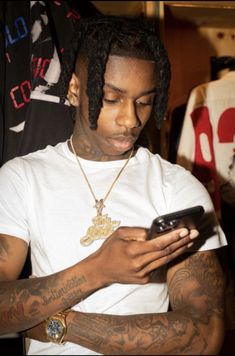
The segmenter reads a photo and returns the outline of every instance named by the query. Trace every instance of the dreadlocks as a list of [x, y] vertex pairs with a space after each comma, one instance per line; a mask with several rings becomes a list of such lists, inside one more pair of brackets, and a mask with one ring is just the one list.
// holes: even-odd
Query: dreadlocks
[[138, 18], [130, 18], [118, 16], [108, 16], [98, 15], [93, 17], [83, 18], [77, 22], [74, 29], [73, 40], [68, 52], [64, 54], [61, 77], [62, 96], [66, 97], [69, 81], [76, 64], [77, 58], [84, 58], [87, 62], [88, 73], [87, 92], [89, 100], [89, 115], [90, 127], [94, 129], [97, 127], [97, 121], [102, 104], [105, 68], [109, 55], [118, 55], [156, 61], [158, 72], [159, 84], [153, 109], [153, 114], [157, 127], [160, 128], [166, 109], [168, 98], [168, 93], [170, 78], [170, 65], [166, 51], [155, 32], [146, 21]]

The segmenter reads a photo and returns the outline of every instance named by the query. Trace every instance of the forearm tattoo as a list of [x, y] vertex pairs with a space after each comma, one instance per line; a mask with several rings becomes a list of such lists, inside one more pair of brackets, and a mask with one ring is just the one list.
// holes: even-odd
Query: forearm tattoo
[[[11, 280], [16, 273], [14, 269], [12, 273], [7, 274], [6, 267], [15, 255], [11, 256], [12, 250], [9, 242], [9, 238], [4, 235], [0, 235], [0, 278], [1, 282], [0, 293], [0, 334], [15, 331], [20, 331], [35, 325], [50, 315], [60, 310], [63, 310], [77, 303], [89, 293], [91, 293], [86, 278], [75, 269], [71, 268], [45, 277], [13, 280]], [[20, 268], [23, 261], [23, 256], [27, 254], [27, 247], [21, 244], [22, 260], [20, 258], [15, 268]]]
[[215, 317], [223, 320], [223, 295], [224, 285], [222, 272], [218, 263], [213, 254], [201, 253], [196, 253], [185, 260], [171, 277], [169, 288], [172, 312], [157, 314], [127, 315], [122, 316], [80, 313], [75, 315], [69, 327], [69, 333], [70, 341], [75, 342], [102, 354], [114, 354], [118, 355], [127, 354], [175, 354], [202, 354], [207, 353], [208, 347], [207, 334], [205, 330], [210, 330], [211, 319]]
[[85, 277], [73, 277], [64, 281], [59, 273], [48, 277], [17, 280], [13, 282], [1, 282], [0, 297], [0, 324], [5, 326], [8, 330], [14, 329], [14, 324], [20, 324], [20, 329], [22, 330], [37, 324], [48, 316], [48, 311], [56, 309], [56, 310], [50, 313], [52, 314], [58, 310], [63, 310], [79, 301], [85, 295], [82, 291], [82, 286], [86, 281]]
[[[171, 305], [174, 310], [181, 308], [185, 309], [189, 308], [191, 313], [201, 322], [208, 323], [212, 314], [216, 313], [219, 317], [223, 317], [223, 312], [224, 300], [223, 296], [224, 290], [224, 281], [223, 274], [218, 261], [214, 254], [197, 253], [185, 260], [184, 267], [180, 269], [176, 272], [169, 285]], [[199, 310], [199, 303], [200, 305], [200, 314], [196, 311]]]

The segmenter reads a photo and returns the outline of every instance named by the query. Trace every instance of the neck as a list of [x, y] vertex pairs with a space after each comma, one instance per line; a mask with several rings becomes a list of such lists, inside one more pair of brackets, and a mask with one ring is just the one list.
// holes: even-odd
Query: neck
[[[77, 156], [78, 156], [84, 159], [94, 161], [112, 161], [117, 160], [128, 159], [128, 158], [130, 154], [133, 150], [131, 149], [124, 153], [119, 155], [111, 155], [107, 154], [100, 149], [100, 148], [95, 145], [91, 145], [90, 141], [87, 138], [85, 134], [81, 134], [80, 130], [79, 132], [74, 131], [73, 135], [72, 136], [72, 140], [73, 146]], [[73, 150], [71, 146], [71, 142], [69, 140], [68, 147], [73, 154]]]

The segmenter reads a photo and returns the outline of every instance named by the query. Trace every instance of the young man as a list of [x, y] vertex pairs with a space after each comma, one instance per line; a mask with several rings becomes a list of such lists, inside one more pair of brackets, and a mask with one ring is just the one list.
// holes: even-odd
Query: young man
[[[13, 159], [2, 167], [0, 177], [0, 216], [1, 246], [0, 273], [2, 281], [0, 285], [0, 333], [29, 330], [24, 333], [31, 338], [28, 354], [168, 354], [217, 354], [221, 348], [224, 332], [224, 287], [223, 276], [214, 250], [226, 244], [224, 235], [217, 223], [210, 198], [202, 185], [186, 170], [170, 163], [136, 143], [148, 121], [154, 118], [159, 127], [166, 109], [170, 74], [170, 68], [166, 52], [155, 33], [139, 20], [105, 16], [81, 20], [78, 25], [77, 36], [69, 54], [64, 56], [65, 62], [61, 82], [70, 102], [76, 109], [76, 121], [73, 136], [67, 141], [26, 156]], [[199, 204], [207, 211], [202, 223], [196, 231], [181, 228], [147, 241], [148, 229], [156, 216]], [[30, 244], [33, 279], [17, 280], [25, 260]], [[75, 73], [70, 77], [76, 55]], [[70, 76], [69, 88], [65, 87]]]

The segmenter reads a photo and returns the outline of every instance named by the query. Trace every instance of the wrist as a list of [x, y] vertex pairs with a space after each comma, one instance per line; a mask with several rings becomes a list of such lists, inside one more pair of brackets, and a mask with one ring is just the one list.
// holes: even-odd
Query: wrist
[[74, 324], [74, 318], [78, 313], [77, 311], [70, 309], [67, 315], [66, 319], [67, 327], [67, 331], [65, 336], [64, 339], [65, 342], [73, 342], [75, 341], [71, 339], [70, 327]]
[[66, 310], [55, 314], [48, 318], [46, 320], [44, 324], [45, 329], [45, 333], [47, 340], [47, 341], [62, 345], [66, 342], [67, 326], [67, 317], [70, 311], [71, 310]]
[[103, 274], [104, 268], [104, 266], [101, 258], [101, 262], [100, 259], [98, 251], [90, 255], [84, 260], [83, 260], [85, 268], [86, 274], [86, 280], [89, 281], [89, 285], [88, 289], [91, 293], [95, 291], [106, 286], [107, 285], [107, 281], [104, 272]]

